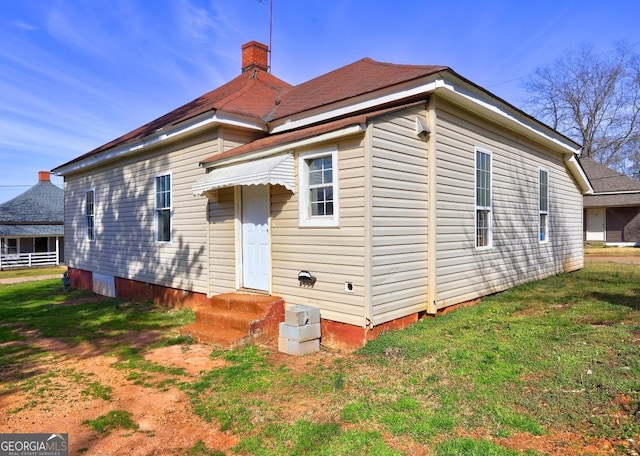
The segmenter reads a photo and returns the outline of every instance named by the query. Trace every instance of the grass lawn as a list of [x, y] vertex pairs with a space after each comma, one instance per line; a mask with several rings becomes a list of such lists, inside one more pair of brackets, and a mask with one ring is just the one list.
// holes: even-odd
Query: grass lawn
[[59, 274], [62, 279], [63, 273], [68, 269], [63, 266], [53, 266], [51, 267], [39, 267], [19, 269], [11, 269], [0, 271], [0, 279], [8, 278], [27, 277], [31, 277], [38, 276]]
[[[326, 353], [319, 363], [300, 358], [296, 368], [277, 362], [269, 349], [252, 346], [229, 352], [212, 351], [211, 358], [223, 358], [226, 362], [190, 381], [178, 380], [171, 384], [189, 395], [193, 412], [239, 438], [228, 454], [277, 455], [397, 455], [408, 454], [469, 455], [606, 454], [631, 454], [632, 440], [640, 441], [640, 268], [632, 265], [588, 263], [583, 271], [555, 276], [485, 298], [478, 305], [421, 321], [406, 330], [387, 333], [353, 354]], [[33, 328], [50, 337], [74, 341], [114, 338], [153, 327], [167, 332], [166, 343], [172, 343], [173, 329], [193, 318], [189, 311], [171, 311], [144, 304], [110, 299], [71, 306], [55, 305], [84, 295], [63, 294], [58, 280], [0, 287], [0, 370], [36, 360], [39, 350], [16, 352], [8, 342], [21, 338], [17, 326]], [[112, 348], [119, 358], [114, 366], [130, 372], [130, 379], [143, 372], [151, 396], [159, 385], [150, 380], [156, 371], [134, 351], [123, 345]], [[107, 423], [122, 421], [133, 429], [137, 426], [125, 412], [105, 418]], [[109, 392], [94, 385], [95, 393], [109, 397]], [[221, 454], [199, 449], [190, 454]], [[14, 385], [0, 384], [0, 393]], [[87, 425], [106, 426], [102, 421]], [[23, 385], [31, 379], [16, 380]]]
[[602, 243], [586, 243], [584, 247], [584, 255], [587, 256], [593, 255], [596, 256], [640, 256], [640, 248], [636, 247], [624, 247], [606, 246]]

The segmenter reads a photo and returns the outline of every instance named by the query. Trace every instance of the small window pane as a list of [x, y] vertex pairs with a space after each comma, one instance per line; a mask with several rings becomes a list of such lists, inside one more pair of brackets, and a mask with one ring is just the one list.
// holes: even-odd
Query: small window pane
[[158, 241], [166, 242], [170, 241], [170, 210], [159, 210], [158, 213]]
[[478, 247], [489, 246], [489, 219], [490, 215], [488, 210], [477, 210], [476, 229], [476, 246]]

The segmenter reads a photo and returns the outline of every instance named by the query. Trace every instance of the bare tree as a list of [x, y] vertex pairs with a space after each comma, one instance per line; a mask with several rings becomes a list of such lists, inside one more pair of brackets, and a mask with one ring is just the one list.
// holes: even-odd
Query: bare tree
[[538, 68], [532, 76], [525, 81], [524, 87], [528, 94], [527, 109], [544, 122], [583, 145], [582, 156], [591, 158], [603, 164], [629, 174], [640, 172], [640, 55], [624, 42], [617, 42], [611, 52], [604, 54], [597, 54], [591, 46], [586, 44], [545, 66]]

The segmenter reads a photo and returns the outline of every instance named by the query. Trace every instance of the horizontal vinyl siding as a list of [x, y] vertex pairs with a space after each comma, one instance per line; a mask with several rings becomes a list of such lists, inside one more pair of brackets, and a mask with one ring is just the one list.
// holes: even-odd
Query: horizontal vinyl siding
[[[207, 199], [191, 195], [191, 185], [205, 173], [198, 165], [199, 160], [215, 151], [216, 133], [208, 133], [179, 144], [174, 143], [131, 158], [117, 161], [99, 168], [65, 177], [65, 210], [66, 256], [67, 264], [72, 267], [134, 280], [198, 292], [207, 292], [206, 211]], [[155, 175], [172, 173], [172, 243], [155, 243]], [[84, 196], [87, 189], [95, 189], [95, 215], [96, 241], [90, 242], [85, 239], [84, 218]]]
[[210, 271], [210, 294], [219, 294], [236, 289], [235, 225], [234, 188], [223, 188], [218, 191], [218, 200], [209, 202], [209, 241]]
[[427, 142], [416, 137], [415, 128], [415, 116], [426, 117], [425, 108], [417, 108], [387, 117], [375, 123], [372, 134], [371, 169], [372, 189], [371, 193], [372, 203], [371, 211], [372, 221], [371, 246], [372, 294], [371, 298], [373, 321], [376, 325], [426, 309], [427, 291], [427, 233], [428, 215]]
[[[582, 268], [582, 196], [565, 166], [561, 155], [545, 152], [540, 146], [524, 139], [510, 136], [507, 132], [440, 102], [437, 117], [437, 254], [437, 304], [439, 308], [477, 298], [522, 283], [560, 272]], [[490, 249], [475, 249], [475, 146], [492, 152], [492, 189], [493, 243]], [[538, 242], [538, 175], [540, 167], [549, 171], [549, 243]]]
[[[271, 186], [272, 294], [283, 297], [288, 305], [310, 305], [320, 308], [322, 318], [345, 323], [364, 325], [364, 292], [365, 288], [364, 265], [364, 210], [363, 206], [364, 188], [364, 152], [361, 136], [341, 140], [338, 145], [339, 206], [339, 227], [316, 228], [299, 226], [298, 201], [298, 191], [294, 194], [279, 186]], [[308, 270], [317, 280], [313, 287], [300, 287], [297, 277], [300, 270]], [[354, 293], [345, 292], [345, 282], [353, 282]], [[311, 151], [316, 149], [302, 149], [295, 153]], [[318, 145], [319, 149], [332, 144]]]
[[265, 135], [265, 132], [255, 131], [250, 131], [226, 127], [222, 127], [221, 140], [222, 144], [222, 148], [221, 152], [225, 152], [236, 147], [243, 145]]

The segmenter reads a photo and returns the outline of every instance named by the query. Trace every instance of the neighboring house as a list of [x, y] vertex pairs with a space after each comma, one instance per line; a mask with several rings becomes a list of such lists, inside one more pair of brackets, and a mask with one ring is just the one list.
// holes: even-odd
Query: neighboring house
[[65, 178], [65, 222], [68, 264], [73, 284], [113, 295], [131, 296], [143, 294], [175, 304], [203, 303], [209, 296], [232, 291], [278, 295], [288, 306], [305, 304], [321, 309], [323, 344], [360, 346], [383, 330], [405, 326], [418, 318], [538, 278], [583, 267], [582, 226], [582, 195], [592, 190], [576, 157], [580, 146], [444, 66], [419, 66], [382, 63], [366, 58], [294, 87], [267, 72], [267, 47], [253, 41], [243, 46], [242, 73], [230, 82], [157, 119], [53, 170]]
[[607, 244], [623, 246], [640, 245], [640, 181], [619, 173], [591, 159], [587, 158], [579, 160], [594, 190], [593, 194], [584, 196], [584, 241], [589, 242], [603, 242]]
[[63, 208], [64, 200], [63, 190], [51, 183], [49, 171], [40, 171], [38, 183], [18, 196], [0, 205], [0, 269], [52, 265], [58, 265], [64, 261], [63, 253], [64, 249], [64, 212]]

